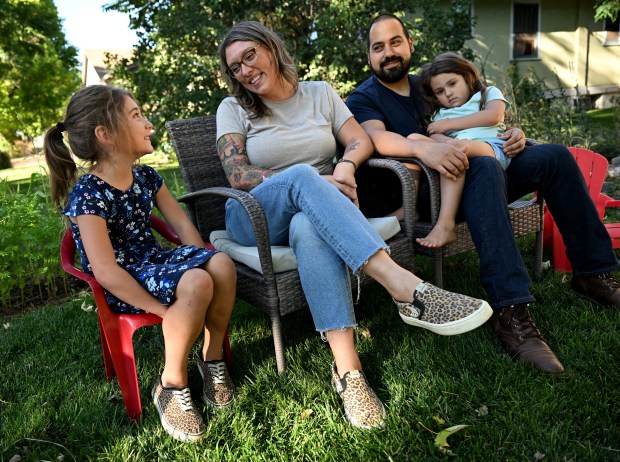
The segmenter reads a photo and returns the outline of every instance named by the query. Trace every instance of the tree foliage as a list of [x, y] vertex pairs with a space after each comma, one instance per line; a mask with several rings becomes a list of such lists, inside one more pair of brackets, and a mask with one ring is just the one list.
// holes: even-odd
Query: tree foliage
[[46, 128], [62, 118], [65, 104], [70, 95], [79, 87], [79, 74], [77, 70], [77, 49], [66, 42], [57, 10], [52, 0], [0, 0], [0, 92], [0, 134], [11, 143], [21, 135], [30, 138], [41, 133]]
[[218, 69], [217, 47], [227, 30], [236, 22], [247, 19], [258, 20], [279, 33], [297, 62], [300, 78], [304, 80], [326, 80], [344, 97], [370, 75], [366, 57], [367, 29], [371, 18], [382, 11], [391, 11], [403, 18], [413, 35], [416, 48], [412, 65], [414, 69], [442, 50], [463, 50], [465, 41], [471, 37], [470, 0], [454, 0], [442, 9], [435, 0], [388, 1], [366, 0], [201, 0], [117, 0], [107, 5], [106, 9], [129, 13], [131, 27], [136, 30], [139, 40], [133, 62], [126, 60], [117, 63], [114, 77], [131, 88], [139, 101], [143, 103], [157, 129], [162, 133], [165, 120], [213, 113], [228, 91]]
[[620, 11], [620, 0], [598, 0], [595, 5], [595, 21], [603, 21], [607, 19], [613, 21], [618, 18]]

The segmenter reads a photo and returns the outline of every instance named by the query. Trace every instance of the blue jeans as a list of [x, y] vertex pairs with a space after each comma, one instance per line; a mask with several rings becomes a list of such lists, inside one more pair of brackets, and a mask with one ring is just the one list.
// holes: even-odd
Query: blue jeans
[[[265, 211], [271, 245], [288, 245], [292, 247], [298, 262], [298, 269], [303, 290], [309, 305], [317, 331], [322, 332], [356, 326], [348, 267], [356, 274], [367, 261], [378, 251], [388, 247], [355, 205], [334, 186], [321, 177], [314, 168], [301, 163], [289, 168], [266, 180], [250, 192], [260, 202]], [[248, 215], [237, 201], [229, 199], [226, 204], [226, 226], [228, 235], [243, 246], [256, 246], [256, 240]]]
[[541, 192], [564, 240], [574, 276], [592, 276], [617, 269], [619, 263], [613, 250], [610, 238], [598, 215], [575, 159], [564, 146], [545, 144], [528, 147], [520, 154], [513, 158], [505, 173], [495, 158], [487, 157], [472, 158], [467, 172], [461, 205], [480, 259], [480, 274], [481, 282], [487, 292], [493, 308], [536, 301], [530, 292], [530, 279], [516, 243], [507, 210], [507, 204], [535, 190]]

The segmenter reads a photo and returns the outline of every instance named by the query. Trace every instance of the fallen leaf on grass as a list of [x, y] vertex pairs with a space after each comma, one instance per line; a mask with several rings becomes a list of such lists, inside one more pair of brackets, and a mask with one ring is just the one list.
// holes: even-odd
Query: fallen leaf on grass
[[433, 416], [433, 418], [437, 423], [441, 425], [445, 424], [445, 420], [438, 416]]
[[448, 437], [464, 428], [468, 427], [468, 425], [456, 425], [443, 430], [438, 433], [435, 439], [435, 445], [440, 448], [444, 448], [449, 447], [447, 440]]
[[487, 406], [483, 404], [480, 408], [475, 411], [478, 415], [479, 416], [487, 416], [489, 413], [488, 407]]
[[16, 454], [8, 461], [11, 462], [20, 462], [21, 460], [21, 456], [17, 454]]
[[357, 327], [357, 331], [360, 336], [365, 339], [369, 339], [371, 338], [371, 334], [369, 330], [369, 329], [362, 327]]
[[82, 301], [81, 309], [86, 312], [92, 312], [93, 310], [93, 305], [88, 304], [88, 306], [85, 301], [83, 303]]
[[313, 412], [313, 410], [311, 409], [305, 409], [301, 414], [301, 418], [304, 419], [310, 416]]
[[537, 452], [534, 455], [534, 459], [537, 461], [544, 459], [546, 456], [545, 454], [538, 452], [540, 451], [535, 451]]
[[4, 323], [3, 325], [4, 329], [9, 329], [10, 325], [10, 323]]

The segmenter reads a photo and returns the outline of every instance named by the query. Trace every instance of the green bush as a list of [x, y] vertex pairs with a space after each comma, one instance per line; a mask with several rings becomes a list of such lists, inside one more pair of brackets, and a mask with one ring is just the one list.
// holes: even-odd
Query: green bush
[[40, 188], [41, 180], [40, 175], [33, 175], [29, 183], [23, 184], [12, 184], [6, 181], [0, 181], [0, 249], [0, 311], [10, 308], [14, 310], [14, 305], [24, 306], [37, 300], [42, 301], [47, 299], [58, 291], [58, 281], [64, 280], [64, 275], [59, 262], [59, 243], [64, 230], [62, 221], [53, 208], [48, 194]]
[[[543, 79], [538, 76], [533, 68], [529, 68], [524, 75], [520, 74], [517, 66], [513, 64], [509, 67], [507, 72], [509, 81], [506, 85], [506, 93], [511, 100], [511, 110], [507, 112], [506, 122], [510, 126], [520, 127], [528, 137], [542, 142], [562, 144], [566, 146], [577, 146], [590, 147], [592, 139], [585, 106], [581, 104], [573, 105], [570, 97], [561, 89], [559, 95], [555, 92], [555, 97], [551, 98], [552, 91]], [[563, 88], [558, 79], [558, 88]], [[575, 101], [581, 101], [578, 94]]]

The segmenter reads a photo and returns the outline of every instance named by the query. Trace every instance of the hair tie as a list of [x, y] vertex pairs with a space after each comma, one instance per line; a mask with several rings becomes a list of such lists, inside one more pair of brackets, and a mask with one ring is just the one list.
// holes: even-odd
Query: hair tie
[[58, 129], [61, 133], [65, 131], [66, 130], [65, 125], [63, 122], [58, 122], [56, 125], [57, 131]]

